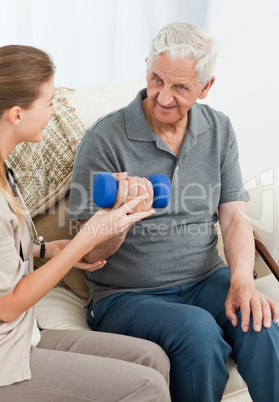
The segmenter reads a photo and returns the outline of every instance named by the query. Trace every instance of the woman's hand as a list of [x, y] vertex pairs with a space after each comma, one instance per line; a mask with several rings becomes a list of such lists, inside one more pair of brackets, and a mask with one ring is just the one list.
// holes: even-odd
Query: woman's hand
[[[71, 241], [72, 240], [65, 239], [61, 239], [63, 240], [57, 240], [50, 242], [46, 242], [45, 244], [46, 250], [45, 254], [45, 258], [51, 259], [67, 246]], [[106, 263], [106, 261], [104, 260], [98, 260], [93, 263], [88, 262], [83, 258], [77, 262], [73, 265], [73, 267], [85, 270], [92, 272], [95, 270], [102, 268]], [[40, 245], [34, 245], [34, 256], [38, 258], [39, 254]]]
[[[96, 246], [103, 242], [122, 234], [135, 222], [147, 217], [156, 212], [151, 209], [144, 212], [135, 212], [134, 210], [140, 202], [148, 198], [148, 193], [125, 203], [123, 206], [117, 209], [101, 209], [88, 221], [85, 224], [80, 231], [69, 244], [62, 241], [56, 242], [56, 251], [60, 248], [59, 252], [45, 264], [38, 269], [23, 277], [12, 291], [8, 294], [0, 298], [0, 321], [9, 322], [18, 317], [36, 303], [50, 291], [69, 271], [76, 262], [81, 269], [88, 268], [92, 270], [98, 269], [105, 261], [100, 261], [100, 265], [95, 266], [96, 262], [88, 265], [82, 261], [83, 256]], [[39, 246], [36, 245], [34, 254], [38, 255]]]
[[86, 222], [76, 237], [79, 237], [83, 239], [84, 244], [88, 244], [88, 252], [97, 245], [122, 234], [130, 228], [135, 222], [150, 216], [156, 211], [152, 208], [142, 212], [137, 212], [137, 207], [141, 202], [147, 200], [150, 194], [146, 193], [138, 196], [135, 198], [125, 203], [119, 208], [116, 209], [112, 208], [101, 208], [91, 219]]
[[106, 260], [101, 261], [97, 261], [94, 263], [87, 262], [83, 257], [82, 259], [73, 265], [73, 267], [88, 271], [92, 272], [99, 269], [103, 268], [104, 266], [107, 262]]
[[[102, 268], [106, 263], [105, 258], [112, 254], [112, 250], [104, 252], [103, 248], [116, 243], [116, 247], [113, 246], [115, 252], [121, 245], [125, 238], [125, 234], [133, 223], [149, 216], [155, 212], [152, 208], [143, 212], [136, 212], [136, 208], [138, 204], [144, 201], [148, 198], [148, 194], [144, 194], [127, 202], [118, 209], [111, 208], [101, 209], [88, 221], [84, 225], [76, 237], [82, 241], [81, 245], [87, 252], [83, 253], [86, 259], [83, 257], [72, 266], [84, 270], [93, 271]], [[71, 240], [64, 239], [45, 243], [46, 250], [45, 254], [45, 258], [51, 259], [57, 255], [61, 251], [70, 244]], [[34, 257], [39, 257], [40, 249], [40, 245], [34, 245]], [[93, 253], [88, 254], [92, 249]]]
[[144, 194], [148, 194], [148, 197], [146, 198], [137, 205], [135, 212], [141, 212], [149, 210], [153, 204], [154, 194], [153, 188], [151, 183], [148, 179], [140, 177], [128, 177], [127, 172], [121, 172], [123, 173], [113, 174], [113, 175], [118, 182], [119, 182], [115, 204], [113, 205], [113, 209], [116, 209], [123, 205], [126, 202], [136, 197]]

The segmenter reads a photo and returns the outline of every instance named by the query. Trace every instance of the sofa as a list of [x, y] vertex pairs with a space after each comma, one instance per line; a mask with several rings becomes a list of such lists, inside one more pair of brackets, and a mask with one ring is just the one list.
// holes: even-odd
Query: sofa
[[[39, 144], [20, 144], [9, 158], [8, 162], [15, 171], [22, 192], [26, 203], [33, 218], [38, 234], [44, 236], [45, 242], [61, 238], [72, 238], [78, 231], [78, 222], [67, 222], [67, 210], [74, 156], [78, 145], [86, 129], [98, 118], [129, 103], [135, 96], [138, 91], [146, 85], [144, 81], [126, 83], [117, 83], [77, 89], [72, 89], [61, 87], [56, 88], [54, 99], [57, 113], [45, 128], [43, 141]], [[83, 271], [74, 268], [36, 305], [38, 321], [41, 328], [56, 329], [89, 329], [86, 323], [86, 311], [85, 307], [88, 294], [88, 290], [83, 280]], [[253, 172], [243, 171], [244, 182], [251, 199], [248, 205], [248, 211], [255, 230], [269, 251], [275, 264], [279, 257], [279, 223], [278, 214], [279, 184], [273, 179], [271, 170], [256, 176]], [[279, 285], [277, 280], [258, 253], [256, 253], [255, 272], [257, 273], [256, 284], [257, 288], [279, 303]], [[251, 401], [246, 385], [238, 373], [236, 365], [230, 357], [227, 364], [230, 376], [222, 401]], [[37, 258], [34, 263], [37, 268], [46, 261]], [[223, 253], [221, 237], [219, 243], [219, 252]]]

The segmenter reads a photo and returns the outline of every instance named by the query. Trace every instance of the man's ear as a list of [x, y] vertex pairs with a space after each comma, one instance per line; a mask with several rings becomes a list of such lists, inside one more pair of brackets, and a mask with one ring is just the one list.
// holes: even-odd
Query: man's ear
[[210, 81], [209, 80], [202, 90], [199, 96], [199, 99], [203, 99], [207, 96], [210, 89], [214, 83], [215, 82], [215, 78], [213, 75], [212, 78]]
[[10, 122], [14, 125], [17, 125], [21, 123], [22, 119], [22, 110], [19, 106], [15, 106], [8, 110], [8, 118]]

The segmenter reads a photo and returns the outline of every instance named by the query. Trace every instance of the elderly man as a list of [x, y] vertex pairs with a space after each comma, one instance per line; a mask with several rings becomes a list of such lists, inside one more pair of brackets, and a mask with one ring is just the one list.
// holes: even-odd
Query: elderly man
[[[99, 171], [126, 172], [118, 176], [119, 186], [116, 204], [122, 203], [129, 197], [148, 191], [151, 195], [149, 201], [141, 205], [141, 209], [148, 208], [152, 202], [152, 188], [146, 179], [153, 173], [163, 173], [171, 180], [172, 190], [170, 204], [149, 218], [136, 224], [113, 244], [107, 244], [101, 249], [93, 249], [86, 258], [91, 261], [109, 257], [103, 269], [85, 275], [91, 293], [88, 308], [88, 324], [92, 329], [129, 335], [150, 340], [159, 344], [167, 353], [171, 362], [170, 386], [172, 401], [194, 401], [203, 402], [220, 401], [228, 378], [226, 363], [230, 352], [248, 386], [253, 401], [270, 402], [279, 399], [279, 345], [278, 308], [275, 303], [256, 290], [253, 279], [254, 249], [252, 230], [246, 214], [247, 194], [243, 187], [239, 165], [236, 138], [229, 119], [222, 113], [195, 102], [205, 98], [214, 82], [213, 69], [216, 57], [215, 41], [202, 29], [186, 23], [174, 23], [163, 28], [153, 40], [147, 60], [147, 89], [143, 89], [129, 105], [100, 119], [86, 133], [76, 154], [68, 219], [88, 220], [94, 209], [90, 197], [93, 175]], [[229, 268], [220, 258], [216, 247], [217, 237], [214, 225], [219, 218]], [[80, 192], [81, 184], [86, 194], [82, 198]]]

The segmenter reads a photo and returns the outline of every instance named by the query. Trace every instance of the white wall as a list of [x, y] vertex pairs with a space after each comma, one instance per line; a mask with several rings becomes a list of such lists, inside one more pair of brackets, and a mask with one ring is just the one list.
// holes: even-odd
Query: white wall
[[[145, 78], [145, 58], [150, 40], [164, 24], [177, 19], [208, 26], [220, 44], [220, 52], [215, 70], [216, 80], [209, 97], [210, 104], [230, 116], [236, 132], [238, 140], [242, 167], [260, 173], [269, 169], [274, 169], [275, 178], [279, 179], [279, 159], [277, 155], [278, 133], [276, 117], [279, 113], [279, 103], [277, 97], [277, 90], [279, 83], [278, 41], [279, 37], [279, 0], [118, 0], [105, 0], [101, 2], [97, 0], [0, 0], [0, 45], [15, 43], [24, 43], [44, 48], [52, 54], [57, 66], [56, 85], [75, 87], [94, 85], [114, 81], [127, 81]], [[211, 2], [212, 7], [210, 26], [208, 14]], [[107, 56], [111, 58], [108, 63]]]
[[216, 81], [209, 97], [210, 103], [216, 108], [223, 111], [230, 116], [237, 135], [242, 168], [260, 173], [273, 168], [275, 178], [279, 180], [279, 156], [278, 152], [279, 136], [278, 120], [279, 112], [278, 90], [279, 86], [279, 61], [278, 57], [279, 49], [279, 0], [236, 0], [232, 1], [218, 0], [213, 0], [212, 5], [210, 30], [217, 39], [220, 46], [220, 51], [215, 71]]
[[150, 42], [157, 33], [165, 24], [175, 21], [186, 21], [208, 27], [208, 18], [211, 0], [74, 0], [0, 0], [0, 46], [15, 43], [35, 46], [47, 51], [52, 55], [57, 68], [55, 79], [56, 85], [76, 88], [112, 82], [131, 81], [145, 79], [146, 72], [145, 59], [147, 55]]

